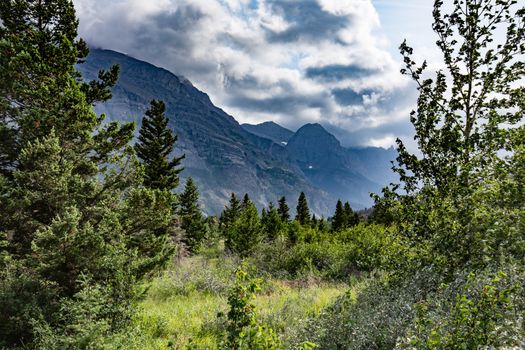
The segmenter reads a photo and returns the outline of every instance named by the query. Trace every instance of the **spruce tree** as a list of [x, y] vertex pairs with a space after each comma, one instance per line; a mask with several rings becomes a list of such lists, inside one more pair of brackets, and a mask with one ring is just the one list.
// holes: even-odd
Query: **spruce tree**
[[346, 222], [346, 227], [351, 227], [355, 226], [359, 224], [359, 215], [353, 211], [349, 203], [350, 202], [345, 202], [344, 207], [344, 214]]
[[261, 219], [262, 225], [263, 223], [265, 234], [266, 232], [266, 237], [269, 241], [273, 241], [277, 239], [279, 235], [283, 228], [283, 223], [279, 214], [277, 210], [273, 205], [273, 203], [270, 203], [264, 219]]
[[231, 193], [229, 204], [225, 208], [221, 214], [220, 219], [220, 226], [223, 231], [227, 230], [238, 218], [240, 214], [241, 210], [241, 205], [235, 194]]
[[181, 221], [181, 227], [185, 232], [183, 239], [183, 242], [190, 252], [196, 253], [200, 247], [206, 232], [202, 214], [198, 204], [199, 196], [198, 190], [192, 178], [188, 177], [184, 190], [179, 197], [179, 207], [178, 211]]
[[243, 200], [241, 204], [241, 208], [245, 208], [251, 203], [252, 203], [251, 199], [250, 199], [248, 194], [246, 192], [243, 198]]
[[332, 219], [332, 230], [337, 232], [342, 230], [347, 227], [348, 222], [343, 204], [341, 200], [338, 200], [337, 204], [336, 205], [336, 209], [334, 215]]
[[280, 215], [282, 222], [288, 222], [290, 219], [289, 208], [286, 202], [286, 200], [285, 196], [284, 196], [280, 198], [278, 202], [278, 208], [277, 210], [279, 215]]
[[311, 220], [311, 227], [315, 229], [317, 228], [318, 223], [318, 219], [317, 219], [315, 214], [313, 214]]
[[149, 109], [146, 111], [139, 134], [138, 141], [135, 146], [136, 153], [144, 164], [145, 168], [144, 185], [150, 188], [173, 190], [179, 185], [179, 174], [184, 169], [180, 167], [181, 160], [185, 158], [185, 154], [179, 157], [173, 157], [170, 161], [169, 157], [177, 140], [177, 136], [173, 132], [168, 126], [168, 119], [165, 115], [165, 105], [163, 101], [157, 100], [152, 100]]
[[264, 231], [256, 207], [252, 201], [248, 201], [242, 209], [239, 216], [227, 230], [226, 234], [227, 238], [225, 244], [228, 249], [238, 254], [242, 257], [248, 256], [264, 238]]
[[301, 193], [298, 199], [298, 203], [296, 209], [296, 215], [295, 219], [302, 225], [308, 225], [310, 222], [310, 214], [308, 205], [306, 197], [303, 191]]
[[328, 226], [325, 218], [323, 217], [325, 216], [321, 216], [321, 219], [319, 220], [318, 227], [319, 232], [324, 232], [328, 231]]
[[267, 213], [266, 208], [263, 208], [261, 211], [261, 222], [265, 227], [266, 220], [267, 222], [268, 217]]

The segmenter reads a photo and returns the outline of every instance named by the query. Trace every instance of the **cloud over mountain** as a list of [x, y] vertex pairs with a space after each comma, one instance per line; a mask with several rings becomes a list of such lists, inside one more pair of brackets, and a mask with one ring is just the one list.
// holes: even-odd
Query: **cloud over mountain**
[[189, 79], [198, 87], [209, 93], [214, 103], [222, 107], [242, 122], [258, 122], [273, 120], [293, 130], [306, 122], [321, 122], [337, 135], [345, 145], [389, 146], [395, 137], [409, 134], [408, 113], [414, 102], [413, 87], [399, 74], [400, 62], [393, 59], [381, 30], [379, 16], [370, 0], [123, 0], [74, 0], [80, 19], [80, 34], [93, 46], [117, 50], [166, 68]]

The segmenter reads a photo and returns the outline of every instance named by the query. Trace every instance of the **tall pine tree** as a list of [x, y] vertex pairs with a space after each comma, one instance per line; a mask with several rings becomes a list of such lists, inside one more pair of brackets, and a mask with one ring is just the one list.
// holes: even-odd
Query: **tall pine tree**
[[248, 256], [264, 238], [264, 229], [259, 217], [255, 204], [250, 199], [242, 209], [238, 218], [231, 224], [226, 233], [226, 240], [225, 244], [228, 249], [238, 254], [242, 257]]
[[283, 228], [283, 223], [279, 214], [277, 210], [272, 203], [270, 203], [267, 211], [265, 216], [261, 218], [262, 223], [264, 227], [264, 230], [266, 234], [266, 238], [270, 241], [273, 241], [277, 239], [280, 233]]
[[343, 230], [347, 225], [347, 219], [342, 201], [340, 200], [339, 199], [336, 205], [336, 209], [334, 215], [332, 219], [332, 230], [337, 232]]
[[349, 203], [350, 202], [345, 202], [344, 207], [344, 213], [346, 221], [346, 225], [347, 227], [351, 227], [355, 226], [359, 224], [359, 216], [357, 213], [353, 211]]
[[190, 176], [186, 182], [184, 191], [179, 195], [179, 207], [178, 211], [181, 221], [181, 227], [185, 232], [183, 239], [183, 241], [190, 252], [196, 253], [200, 247], [206, 232], [202, 214], [198, 204], [199, 195], [198, 190], [192, 178]]
[[154, 189], [164, 189], [171, 190], [176, 188], [179, 183], [179, 173], [184, 169], [180, 167], [181, 160], [185, 158], [185, 154], [179, 157], [173, 157], [170, 161], [169, 157], [177, 140], [177, 136], [173, 132], [168, 126], [168, 119], [165, 115], [165, 105], [163, 101], [157, 100], [152, 100], [150, 107], [146, 112], [139, 135], [138, 141], [135, 146], [136, 153], [145, 165], [144, 185]]
[[278, 213], [280, 216], [282, 221], [284, 222], [288, 222], [290, 219], [289, 208], [286, 202], [286, 200], [285, 196], [284, 196], [280, 198], [278, 202], [278, 210], [277, 208]]
[[298, 203], [296, 209], [296, 215], [295, 219], [302, 225], [308, 225], [310, 222], [310, 213], [306, 197], [303, 191], [301, 193], [298, 199]]
[[252, 202], [247, 193], [246, 192], [243, 198], [243, 200], [241, 204], [241, 208], [245, 208]]
[[231, 193], [229, 204], [225, 208], [221, 214], [220, 221], [220, 226], [223, 231], [227, 229], [237, 220], [240, 215], [241, 209], [241, 205], [235, 194]]

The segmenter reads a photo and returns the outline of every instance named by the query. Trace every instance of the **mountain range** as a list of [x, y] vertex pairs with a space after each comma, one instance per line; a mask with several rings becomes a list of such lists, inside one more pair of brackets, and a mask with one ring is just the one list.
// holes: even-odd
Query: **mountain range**
[[213, 104], [207, 94], [194, 87], [189, 80], [158, 67], [111, 50], [92, 49], [86, 61], [76, 67], [86, 80], [96, 79], [100, 70], [118, 63], [121, 72], [118, 84], [112, 89], [113, 97], [110, 101], [94, 106], [97, 113], [105, 113], [108, 121], [135, 122], [139, 127], [143, 115], [152, 99], [161, 99], [166, 103], [169, 126], [179, 136], [174, 155], [185, 154], [183, 180], [190, 176], [197, 182], [201, 195], [201, 203], [205, 212], [211, 216], [220, 213], [232, 192], [240, 196], [247, 192], [258, 207], [267, 206], [269, 202], [275, 202], [283, 195], [287, 197], [289, 205], [293, 208], [300, 192], [305, 192], [311, 209], [315, 214], [328, 216], [332, 214], [338, 198], [349, 201], [355, 209], [372, 205], [368, 192], [378, 192], [381, 187], [393, 180], [389, 162], [395, 158], [394, 149], [370, 148], [343, 148], [338, 140], [319, 124], [307, 124], [294, 132], [269, 121], [256, 125], [240, 124], [230, 115]]

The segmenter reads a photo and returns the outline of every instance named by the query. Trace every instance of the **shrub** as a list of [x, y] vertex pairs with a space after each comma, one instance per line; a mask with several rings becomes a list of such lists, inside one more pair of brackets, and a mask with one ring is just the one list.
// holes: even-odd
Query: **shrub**
[[451, 285], [444, 285], [435, 298], [430, 298], [417, 304], [417, 315], [406, 336], [399, 340], [398, 348], [403, 349], [468, 349], [491, 348], [523, 348], [525, 344], [525, 337], [523, 321], [523, 316], [525, 309], [525, 301], [523, 291], [524, 274], [510, 267], [508, 273], [501, 271], [497, 272], [483, 271], [476, 274], [472, 273], [460, 275]]
[[357, 294], [352, 289], [345, 295], [337, 300], [334, 305], [327, 309], [317, 318], [310, 319], [304, 326], [302, 330], [297, 331], [294, 339], [290, 339], [291, 347], [304, 342], [308, 341], [318, 344], [323, 349], [390, 349], [394, 348], [397, 338], [403, 335], [415, 316], [414, 303], [424, 299], [432, 287], [440, 283], [441, 279], [433, 270], [427, 269], [402, 282], [393, 283], [384, 275], [374, 276], [362, 282]]
[[243, 349], [248, 350], [270, 350], [280, 348], [280, 342], [272, 328], [257, 321], [256, 316], [256, 309], [253, 300], [255, 297], [255, 292], [259, 289], [257, 281], [249, 279], [246, 272], [239, 268], [236, 272], [236, 284], [232, 289], [228, 298], [230, 309], [227, 314], [227, 323], [225, 336], [218, 348], [224, 349], [239, 350]]

